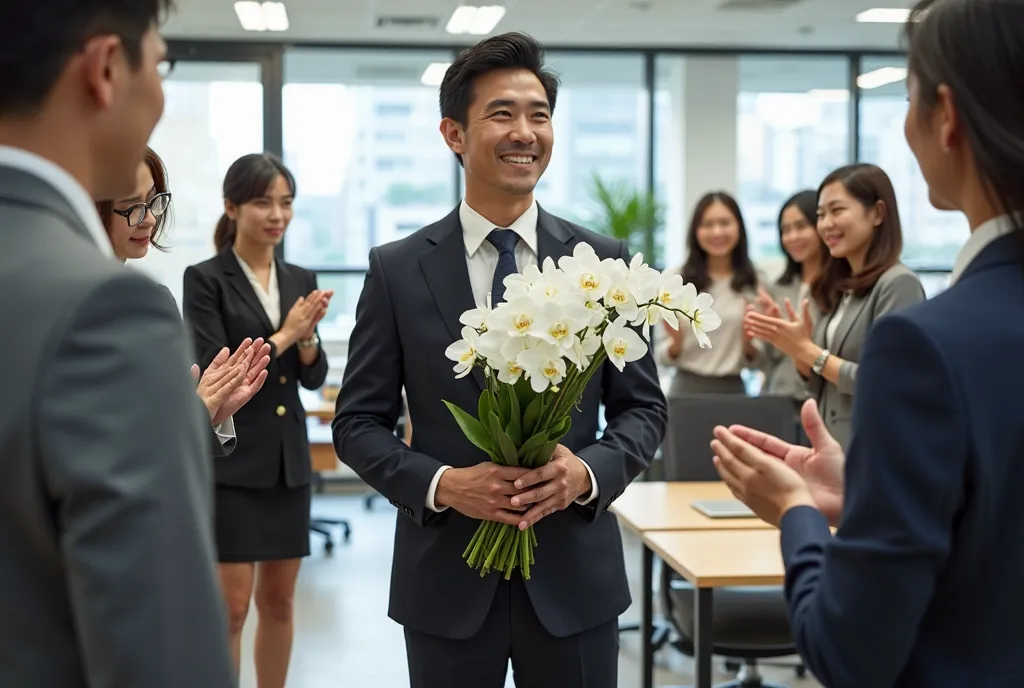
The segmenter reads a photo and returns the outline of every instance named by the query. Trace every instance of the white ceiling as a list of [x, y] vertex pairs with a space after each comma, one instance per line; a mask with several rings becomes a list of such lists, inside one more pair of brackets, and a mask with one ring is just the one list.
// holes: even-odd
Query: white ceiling
[[[517, 30], [528, 32], [549, 46], [612, 46], [707, 47], [840, 50], [847, 49], [898, 50], [899, 25], [859, 24], [853, 19], [858, 12], [873, 7], [908, 7], [910, 0], [504, 0], [507, 13], [494, 32]], [[175, 0], [178, 8], [166, 24], [164, 34], [170, 38], [254, 40], [297, 42], [440, 45], [470, 44], [479, 37], [453, 36], [443, 30], [453, 11], [464, 0], [285, 0], [292, 28], [282, 33], [254, 33], [241, 30], [231, 0]], [[377, 28], [380, 17], [421, 18], [433, 20], [436, 26], [421, 28]], [[503, 0], [477, 0], [478, 4], [497, 4]]]

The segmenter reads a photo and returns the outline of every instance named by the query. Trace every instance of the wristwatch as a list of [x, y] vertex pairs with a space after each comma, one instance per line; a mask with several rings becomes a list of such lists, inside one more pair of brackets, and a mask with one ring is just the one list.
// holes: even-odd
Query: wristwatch
[[827, 361], [831, 354], [827, 349], [823, 349], [812, 365], [812, 370], [815, 374], [820, 376]]
[[320, 340], [318, 334], [314, 332], [310, 338], [303, 340], [298, 341], [297, 344], [298, 348], [303, 349], [307, 349], [314, 348], [319, 346]]

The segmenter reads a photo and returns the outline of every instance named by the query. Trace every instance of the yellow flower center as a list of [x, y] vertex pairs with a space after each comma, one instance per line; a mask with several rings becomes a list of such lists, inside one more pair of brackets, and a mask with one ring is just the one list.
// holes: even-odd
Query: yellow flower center
[[548, 378], [553, 378], [557, 376], [558, 372], [557, 368], [553, 365], [549, 363], [543, 370], [544, 375]]
[[599, 280], [597, 276], [592, 273], [585, 273], [580, 276], [580, 284], [581, 288], [587, 291], [596, 290], [599, 286]]
[[526, 330], [531, 326], [533, 321], [529, 315], [525, 314], [520, 314], [514, 318], [514, 327], [518, 332], [522, 332]]
[[559, 340], [563, 339], [569, 335], [568, 327], [563, 322], [558, 322], [553, 325], [550, 330], [550, 334], [554, 339]]
[[617, 357], [624, 357], [626, 353], [627, 349], [626, 344], [620, 340], [615, 343], [613, 347], [613, 351]]

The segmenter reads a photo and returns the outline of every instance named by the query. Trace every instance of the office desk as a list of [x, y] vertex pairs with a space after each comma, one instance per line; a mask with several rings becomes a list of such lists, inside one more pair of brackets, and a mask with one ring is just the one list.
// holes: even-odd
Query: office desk
[[[710, 688], [712, 684], [712, 605], [714, 588], [730, 586], [768, 586], [781, 585], [784, 580], [784, 566], [782, 561], [778, 530], [760, 530], [666, 532], [648, 532], [643, 535], [644, 545], [660, 557], [671, 569], [682, 576], [696, 588], [694, 653], [696, 688]], [[643, 687], [649, 688], [654, 684], [645, 668]], [[644, 661], [650, 661], [653, 670], [653, 657], [643, 657]]]
[[653, 571], [654, 553], [647, 543], [646, 536], [652, 533], [668, 531], [703, 532], [713, 539], [718, 535], [737, 530], [755, 530], [765, 532], [775, 532], [774, 528], [759, 518], [710, 518], [693, 509], [691, 503], [696, 500], [716, 500], [735, 499], [724, 482], [641, 482], [631, 484], [610, 508], [625, 527], [640, 536], [643, 541], [642, 562], [642, 619], [640, 627], [641, 645], [642, 687], [649, 688], [653, 685], [654, 641], [653, 602]]
[[690, 504], [696, 500], [726, 500], [735, 499], [724, 482], [644, 482], [632, 483], [610, 507], [624, 526], [640, 536], [650, 531], [705, 530], [772, 529], [770, 525], [757, 518], [724, 518], [712, 519], [695, 510]]

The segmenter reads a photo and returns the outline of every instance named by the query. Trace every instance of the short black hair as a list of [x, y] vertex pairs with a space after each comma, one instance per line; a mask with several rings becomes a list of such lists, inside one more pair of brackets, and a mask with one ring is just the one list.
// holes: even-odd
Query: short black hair
[[465, 125], [467, 120], [469, 107], [473, 99], [473, 85], [477, 77], [494, 71], [506, 69], [523, 69], [532, 72], [540, 81], [545, 91], [550, 111], [554, 112], [560, 82], [557, 73], [544, 66], [544, 50], [534, 38], [522, 32], [510, 32], [486, 39], [460, 53], [447, 70], [440, 86], [439, 99], [441, 116]]
[[1021, 190], [1020, 177], [1024, 164], [1024, 100], [1020, 92], [1024, 77], [1024, 51], [1020, 31], [1024, 24], [1024, 4], [1018, 0], [927, 0], [916, 5], [905, 27], [909, 73], [916, 79], [920, 101], [926, 109], [936, 104], [938, 87], [945, 84], [951, 91], [977, 167], [991, 201], [1012, 218], [1018, 229], [1024, 230], [1024, 221], [1017, 215], [1024, 210], [1024, 194]]
[[173, 7], [174, 0], [0, 0], [0, 116], [34, 114], [42, 106], [70, 58], [90, 40], [101, 35], [115, 35], [120, 38], [133, 67], [139, 64], [142, 38], [153, 25], [159, 23]]

